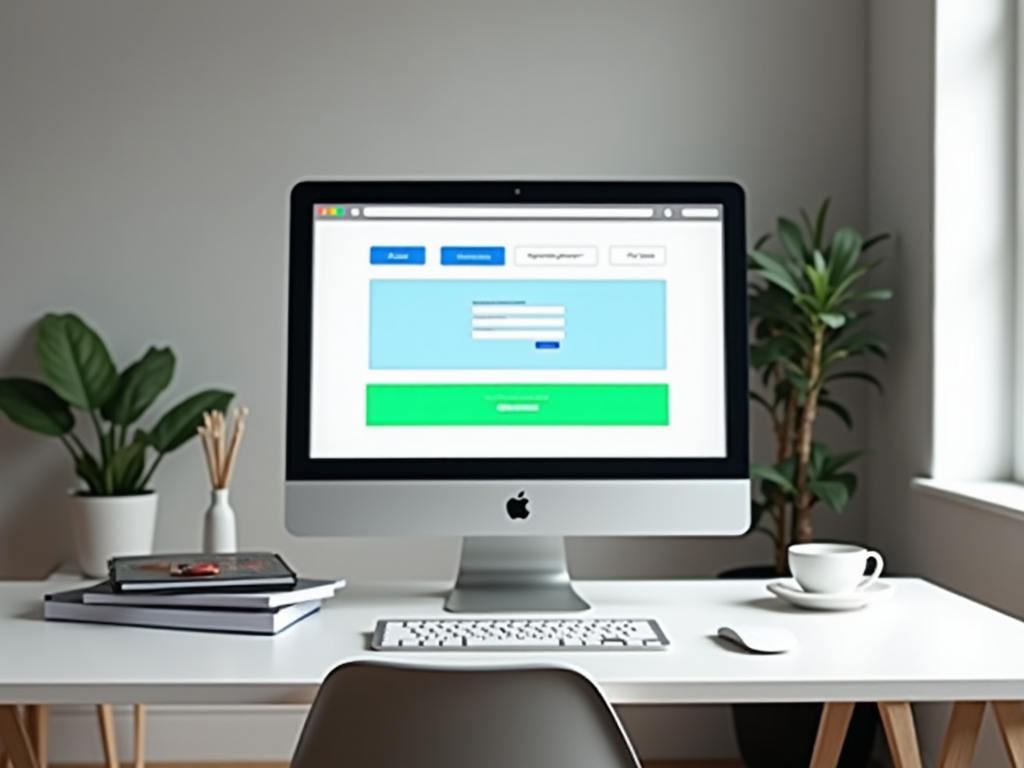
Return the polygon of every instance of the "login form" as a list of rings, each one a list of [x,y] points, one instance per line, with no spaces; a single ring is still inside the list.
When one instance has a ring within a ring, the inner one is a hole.
[[[543,206],[374,206],[355,203],[317,205],[314,210],[314,266],[311,454],[314,458],[719,457],[726,455],[722,212],[719,206]]]

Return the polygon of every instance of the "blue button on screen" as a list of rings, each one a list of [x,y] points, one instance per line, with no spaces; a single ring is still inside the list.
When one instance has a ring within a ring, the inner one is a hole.
[[[421,246],[370,246],[370,263],[374,265],[383,264],[425,265],[426,261],[426,248]]]
[[[548,350],[559,349],[560,343],[556,341],[537,341],[534,346],[538,349]]]
[[[456,247],[448,246],[441,248],[441,264],[447,266],[501,266],[505,264],[505,247]]]

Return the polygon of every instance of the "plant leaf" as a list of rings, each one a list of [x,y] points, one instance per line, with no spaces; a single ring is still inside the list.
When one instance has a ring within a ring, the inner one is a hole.
[[[807,234],[810,239],[810,244],[811,248],[816,250],[820,248],[820,243],[815,238],[815,228],[808,214],[805,209],[801,208],[800,213],[801,219],[806,230]]]
[[[824,468],[829,456],[829,450],[826,446],[819,442],[812,442],[811,451],[808,466],[808,480],[813,481],[821,479],[825,479],[823,472]]]
[[[836,329],[840,328],[845,325],[847,318],[843,313],[830,312],[818,314],[821,321],[831,328]]]
[[[758,267],[755,271],[769,281],[774,283],[791,294],[798,294],[800,289],[792,275],[781,263],[765,252],[759,251],[752,251],[749,255]]]
[[[815,247],[820,249],[823,242],[826,220],[831,200],[827,197],[823,202],[818,213],[814,233],[814,239]]]
[[[752,344],[750,348],[750,364],[754,369],[759,369],[766,365],[771,365],[799,359],[802,350],[799,344],[787,335],[775,335]]]
[[[102,414],[109,421],[120,426],[127,426],[137,421],[155,400],[169,385],[175,369],[175,357],[169,348],[159,349],[151,347],[142,357],[123,371],[120,375],[115,393],[102,408]]]
[[[884,391],[883,386],[880,380],[872,374],[866,372],[856,371],[844,371],[839,373],[829,375],[825,380],[830,381],[845,379],[857,379],[865,381],[875,386],[880,392]]]
[[[117,373],[106,346],[97,334],[78,317],[72,314],[48,314],[41,321],[37,337],[36,352],[39,364],[51,388],[71,405],[84,410],[93,410],[104,405],[117,388]]]
[[[837,279],[842,279],[854,268],[862,251],[863,239],[857,231],[850,227],[841,227],[833,236],[830,251],[830,262]]]
[[[846,408],[837,402],[833,400],[825,398],[820,398],[818,402],[819,407],[830,411],[837,415],[849,429],[853,428],[852,416]]]
[[[43,383],[21,378],[0,379],[0,411],[4,412],[12,422],[26,429],[44,435],[58,437],[66,434],[74,428],[75,418],[67,403],[49,387]]]
[[[848,497],[852,499],[858,486],[857,476],[855,474],[848,472],[835,475],[835,480],[842,483],[847,487]]]
[[[831,358],[838,354],[835,359],[870,352],[884,358],[887,352],[887,346],[881,335],[872,331],[864,331],[847,336],[840,337],[830,344],[826,350],[826,357]]]
[[[813,253],[813,264],[816,271],[823,273],[828,272],[828,266],[824,256],[820,250],[815,249]]]
[[[866,239],[862,246],[862,252],[866,251],[878,243],[890,238],[889,233],[882,233]]]
[[[112,481],[110,491],[111,495],[128,495],[140,492],[138,486],[144,469],[146,444],[140,440],[137,435],[136,440],[117,451],[111,458],[108,464]]]
[[[803,237],[798,226],[792,221],[788,219],[780,217],[777,222],[778,235],[785,248],[794,259],[800,262],[806,262],[808,250],[803,240]]]
[[[808,483],[808,489],[829,507],[837,512],[841,512],[849,501],[850,493],[845,483],[837,480],[820,480]]]
[[[207,390],[191,396],[174,407],[163,416],[146,436],[149,445],[162,454],[175,450],[197,434],[197,429],[203,422],[202,416],[205,411],[226,411],[233,397],[233,393],[220,390]]]
[[[774,414],[774,406],[763,396],[757,392],[751,391],[750,394],[751,400],[763,406],[770,414]]]
[[[834,454],[830,454],[826,459],[824,469],[823,467],[824,477],[831,479],[838,479],[839,475],[835,474],[842,468],[868,454],[867,450],[856,450]]]
[[[759,478],[770,482],[778,486],[788,493],[795,493],[795,488],[790,478],[785,475],[778,467],[772,465],[760,463],[752,463],[750,467],[750,473],[752,478]]]
[[[849,301],[853,302],[860,301],[883,301],[891,299],[894,292],[890,289],[874,289],[866,291],[850,296]]]
[[[89,452],[85,451],[80,455],[75,458],[75,469],[77,476],[85,482],[90,492],[94,494],[101,495],[106,493],[104,486],[104,474],[97,461]]]

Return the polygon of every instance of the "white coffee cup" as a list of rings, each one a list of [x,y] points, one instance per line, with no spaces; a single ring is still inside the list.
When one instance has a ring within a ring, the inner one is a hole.
[[[879,553],[856,545],[832,543],[808,543],[789,546],[788,561],[791,573],[803,590],[810,593],[829,594],[849,593],[867,588],[878,579],[884,566],[883,558]],[[863,576],[870,559],[875,559],[875,567],[870,576]]]

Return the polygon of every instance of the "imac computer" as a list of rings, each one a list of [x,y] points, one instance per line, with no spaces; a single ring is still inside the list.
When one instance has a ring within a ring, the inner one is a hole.
[[[739,535],[750,525],[744,191],[733,183],[657,182],[353,182],[305,181],[291,193],[286,450],[286,525],[298,536],[462,536],[461,568],[446,607],[453,612],[581,611],[589,606],[571,589],[563,542],[564,536]]]

